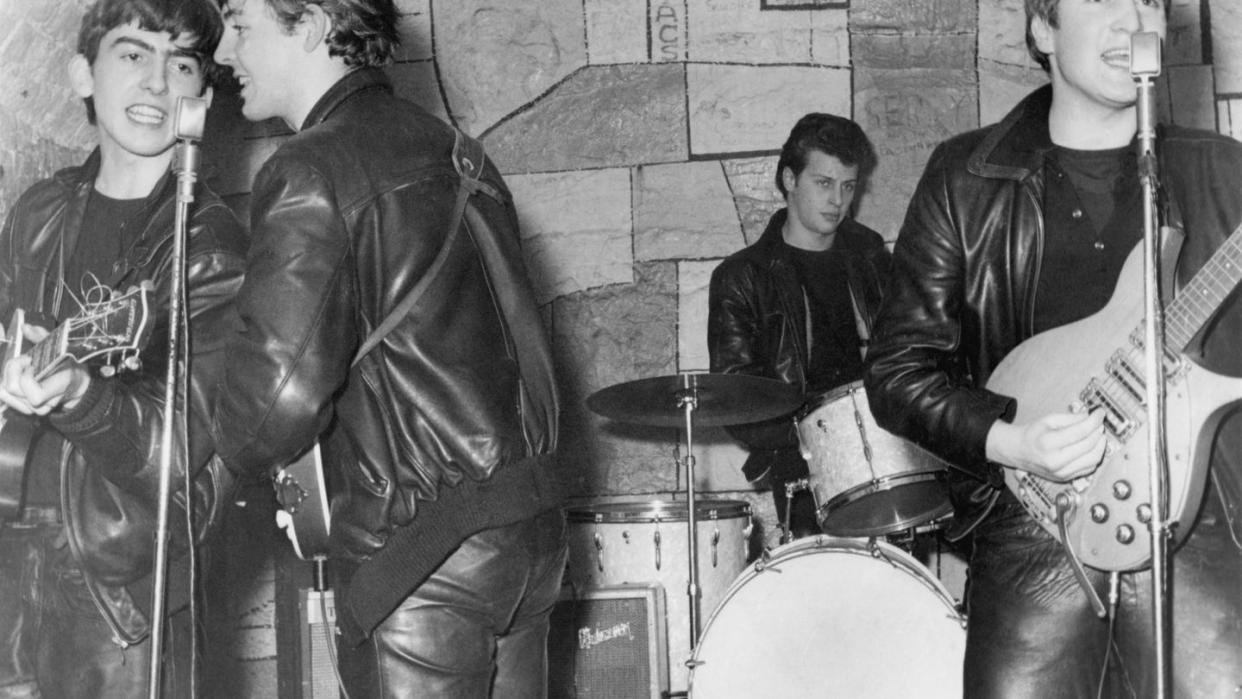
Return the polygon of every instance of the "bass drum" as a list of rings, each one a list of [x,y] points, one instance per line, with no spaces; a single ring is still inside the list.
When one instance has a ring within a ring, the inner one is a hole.
[[[773,550],[735,581],[709,620],[691,662],[689,694],[692,699],[714,699],[734,697],[848,697],[852,699],[909,697],[956,699],[962,697],[962,668],[965,646],[965,619],[956,609],[945,587],[911,556],[884,542],[820,536],[798,540]]]

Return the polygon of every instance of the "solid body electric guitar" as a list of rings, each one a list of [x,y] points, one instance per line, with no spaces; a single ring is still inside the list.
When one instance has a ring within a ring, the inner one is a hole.
[[[150,332],[150,297],[153,289],[149,283],[129,289],[104,301],[86,304],[81,313],[56,328],[45,338],[28,349],[23,348],[24,315],[21,309],[16,310],[8,329],[5,360],[21,355],[30,355],[35,378],[42,379],[70,360],[82,363],[98,358],[136,358],[137,353],[145,344]],[[11,519],[20,514],[24,474],[29,446],[37,430],[38,419],[0,407],[0,518]],[[127,362],[120,362],[119,367],[124,368]]]
[[[1017,398],[1016,423],[1063,411],[1075,405],[1104,411],[1107,450],[1101,466],[1091,475],[1067,483],[1053,482],[1013,468],[1005,468],[1006,485],[1034,518],[1086,565],[1108,571],[1133,570],[1149,566],[1151,547],[1149,523],[1153,515],[1150,493],[1144,347],[1143,252],[1141,242],[1127,259],[1111,299],[1099,313],[1030,338],[1007,355],[987,382],[990,390]],[[1242,379],[1218,375],[1197,364],[1187,352],[1197,335],[1242,278],[1242,227],[1238,228],[1165,309],[1166,447],[1168,468],[1167,513],[1176,540],[1184,536],[1200,507],[1213,439],[1222,417],[1233,403],[1242,398]]]

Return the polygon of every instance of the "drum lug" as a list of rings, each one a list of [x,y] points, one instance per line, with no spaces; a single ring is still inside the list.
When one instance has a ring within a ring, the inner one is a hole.
[[[653,534],[654,549],[655,557],[655,567],[658,572],[661,568],[662,561],[661,550],[661,534],[658,525]]]
[[[718,546],[720,538],[720,532],[717,526],[713,531],[711,546],[712,555],[711,559],[713,568],[716,568],[718,564]]]
[[[604,547],[602,535],[597,531],[594,535],[594,543],[597,553],[597,566],[600,573],[604,572],[603,553]]]

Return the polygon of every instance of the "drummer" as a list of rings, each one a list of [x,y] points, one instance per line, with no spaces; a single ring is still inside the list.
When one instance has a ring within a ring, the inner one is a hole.
[[[890,265],[890,255],[880,234],[853,219],[858,199],[877,162],[874,150],[863,130],[852,120],[830,114],[810,113],[798,120],[785,142],[778,161],[775,182],[787,205],[772,215],[760,240],[725,259],[713,272],[710,283],[708,341],[712,372],[747,374],[776,379],[799,387],[813,406],[817,398],[837,387],[862,379],[864,352]],[[811,491],[796,485],[808,476],[808,467],[800,453],[794,414],[763,422],[726,428],[750,450],[742,471],[749,481],[771,488],[782,528],[788,522],[787,537],[797,538],[820,532]]]

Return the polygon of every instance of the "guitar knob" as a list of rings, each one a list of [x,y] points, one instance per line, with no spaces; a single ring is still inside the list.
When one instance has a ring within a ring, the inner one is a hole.
[[[1135,532],[1131,526],[1123,524],[1117,528],[1116,535],[1117,541],[1122,544],[1128,544],[1132,543],[1135,537]]]
[[[1098,503],[1091,506],[1090,511],[1090,516],[1093,522],[1100,524],[1106,522],[1109,518],[1110,513],[1108,507]]]
[[[1136,513],[1138,519],[1142,524],[1147,524],[1151,521],[1152,515],[1152,511],[1150,505],[1146,503],[1138,505]]]
[[[1113,485],[1113,495],[1119,500],[1127,500],[1132,494],[1132,488],[1128,481],[1124,480],[1118,480]]]

